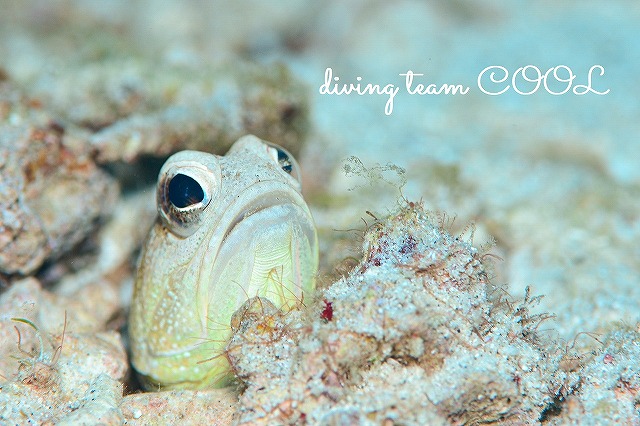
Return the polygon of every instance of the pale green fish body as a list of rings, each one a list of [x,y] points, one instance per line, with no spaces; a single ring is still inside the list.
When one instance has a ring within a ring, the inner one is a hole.
[[[159,218],[149,234],[139,261],[129,322],[132,362],[147,388],[200,388],[225,386],[230,378],[229,364],[222,353],[230,334],[230,317],[250,297],[259,296],[267,298],[283,309],[288,309],[312,294],[318,263],[317,235],[311,214],[302,196],[295,160],[285,151],[251,135],[237,141],[224,157],[193,151],[182,151],[170,157],[162,168],[158,179],[157,198]]]

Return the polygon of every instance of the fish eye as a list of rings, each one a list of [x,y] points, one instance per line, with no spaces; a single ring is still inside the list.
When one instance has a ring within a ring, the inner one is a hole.
[[[288,151],[281,147],[277,145],[272,143],[268,143],[275,153],[273,156],[276,161],[283,171],[290,175],[300,183],[300,178],[299,167],[295,159]]]
[[[217,158],[214,155],[192,151],[182,151],[169,158],[161,170],[159,177],[156,196],[158,212],[165,228],[177,236],[185,238],[191,235],[199,228],[204,212],[219,189],[220,177],[220,170]]]
[[[284,150],[280,149],[277,150],[278,157],[278,161],[283,170],[289,174],[293,173],[292,172],[293,167],[292,162],[289,156]]]
[[[202,202],[205,196],[203,188],[196,180],[189,176],[184,174],[178,173],[170,180],[168,187],[168,199],[176,208],[183,208]]]

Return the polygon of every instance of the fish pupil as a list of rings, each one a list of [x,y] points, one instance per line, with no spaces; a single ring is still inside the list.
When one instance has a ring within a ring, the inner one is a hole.
[[[170,180],[168,191],[168,196],[171,203],[178,208],[184,208],[200,202],[204,199],[204,192],[200,184],[194,179],[189,176],[182,174],[177,174]]]
[[[277,150],[278,156],[278,161],[283,170],[288,173],[291,174],[292,170],[292,165],[291,161],[289,157],[283,150],[279,149]]]

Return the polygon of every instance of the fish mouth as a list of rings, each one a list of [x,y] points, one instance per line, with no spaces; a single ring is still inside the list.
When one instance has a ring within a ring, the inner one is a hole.
[[[274,211],[280,208],[285,208],[290,207],[291,213],[295,210],[299,213],[286,219],[292,219],[297,218],[301,223],[308,222],[311,228],[305,232],[307,238],[311,241],[315,240],[315,226],[308,208],[301,195],[296,192],[292,194],[292,191],[278,190],[275,191],[271,190],[268,193],[252,199],[251,201],[240,208],[229,223],[225,232],[221,240],[221,249],[225,243],[233,232],[237,230],[238,226],[246,220],[253,216],[266,216],[265,212],[270,210]]]
[[[211,246],[203,262],[214,264],[210,267],[203,269],[202,282],[208,282],[208,296],[209,304],[215,298],[215,312],[207,310],[206,315],[219,323],[227,324],[232,314],[250,297],[267,297],[278,306],[292,306],[298,298],[303,297],[303,292],[312,290],[317,260],[317,236],[312,216],[301,195],[290,188],[270,185],[267,191],[263,185],[260,192],[251,187],[246,190],[260,195],[252,197],[250,193],[243,197],[248,200],[241,205],[229,206],[224,215],[228,219],[221,222],[228,224],[224,231],[219,230],[221,238]]]

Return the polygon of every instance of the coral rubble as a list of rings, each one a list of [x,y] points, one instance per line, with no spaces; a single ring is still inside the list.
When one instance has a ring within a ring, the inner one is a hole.
[[[311,318],[302,318],[299,312],[279,312],[264,301],[250,300],[241,312],[226,354],[244,387],[237,420],[242,424],[387,424],[470,424],[493,423],[532,424],[565,418],[549,416],[563,401],[579,401],[581,413],[591,410],[581,398],[587,391],[596,392],[599,387],[592,384],[593,368],[602,368],[602,353],[589,363],[546,333],[538,331],[539,325],[550,315],[533,313],[531,309],[539,299],[527,293],[523,299],[516,300],[490,285],[483,256],[466,241],[449,234],[436,216],[412,203],[390,219],[372,225],[365,236],[365,257],[350,274],[326,289]],[[609,350],[620,365],[600,392],[606,392],[611,402],[625,403],[618,411],[628,420],[637,405],[638,376],[628,360],[638,358],[637,344],[626,350],[620,349],[621,341],[633,342],[633,336],[618,336],[617,347]],[[568,419],[576,416],[569,410],[561,411]]]
[[[123,390],[123,381],[128,368],[125,350],[118,333],[111,331],[98,331],[102,326],[101,308],[96,316],[79,314],[78,305],[86,303],[85,308],[105,301],[98,297],[86,299],[79,303],[74,304],[64,297],[58,297],[41,288],[35,279],[29,278],[14,284],[0,299],[0,337],[3,344],[0,348],[0,424],[25,424],[30,421],[42,424],[101,424],[116,425],[124,421],[120,407]],[[51,307],[63,307],[71,312],[68,320],[64,312]]]
[[[24,122],[14,116],[19,123],[4,122],[0,117],[0,221],[0,272],[11,274],[15,273],[28,274],[38,269],[46,260],[57,257],[73,248],[95,229],[98,221],[108,216],[117,196],[117,185],[113,178],[97,167],[89,157],[81,152],[75,151],[65,144],[64,128],[53,121],[43,125],[25,118]]]

